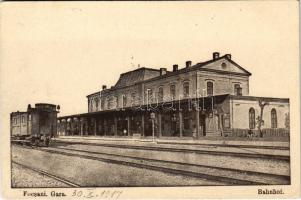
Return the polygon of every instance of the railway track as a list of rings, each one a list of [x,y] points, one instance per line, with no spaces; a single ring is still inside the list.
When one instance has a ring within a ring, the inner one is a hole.
[[[47,177],[49,177],[65,184],[71,187],[81,187],[81,186],[75,183],[69,181],[65,179],[49,173],[33,167],[17,162],[12,160],[12,163],[20,166],[27,169],[31,170]]]
[[[255,158],[269,159],[280,160],[290,161],[290,157],[285,155],[274,155],[268,154],[248,153],[239,152],[219,151],[209,150],[199,149],[179,148],[164,147],[156,146],[157,147],[149,146],[128,145],[118,144],[114,144],[94,143],[76,142],[70,141],[66,142],[60,141],[55,141],[56,144],[66,144],[87,145],[99,146],[108,147],[118,148],[131,149],[148,150],[157,151],[178,152],[179,152],[203,154],[218,155],[233,157]]]
[[[245,145],[221,144],[208,144],[192,143],[188,143],[184,144],[180,142],[171,142],[159,141],[156,143],[160,144],[177,145],[201,146],[209,146],[226,147],[242,148],[247,149],[252,149],[256,148],[261,149],[266,149],[283,150],[289,150],[290,148],[286,146],[273,146],[263,145],[259,146],[251,145]]]
[[[186,176],[195,177],[202,179],[212,180],[220,182],[226,185],[277,185],[290,184],[290,177],[285,175],[280,175],[258,172],[227,168],[210,166],[207,165],[191,164],[179,162],[162,160],[149,158],[145,158],[134,156],[98,152],[92,151],[88,151],[69,148],[55,147],[57,148],[37,148],[37,150],[46,152],[54,154],[58,154],[68,156],[94,160],[110,163],[154,170],[169,173]]]

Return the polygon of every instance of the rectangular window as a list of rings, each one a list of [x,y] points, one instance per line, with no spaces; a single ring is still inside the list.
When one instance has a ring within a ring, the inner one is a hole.
[[[170,96],[171,100],[175,100],[176,96],[176,90],[175,85],[171,85],[170,88]]]
[[[105,102],[103,98],[100,100],[101,108],[101,110],[104,110],[104,104]]]
[[[188,98],[189,96],[189,82],[185,82],[183,85],[183,94],[184,98]]]
[[[119,108],[120,106],[120,105],[119,98],[120,100],[119,96],[116,96],[116,107]]]
[[[229,118],[225,118],[224,121],[224,127],[226,128],[230,128],[230,119]]]
[[[163,91],[163,87],[159,87],[158,96],[159,103],[160,102],[164,101],[163,100],[163,95],[164,95]]]
[[[90,100],[91,107],[91,111],[93,111],[94,110],[94,106],[93,99]]]
[[[239,84],[235,84],[234,87],[234,94],[238,96],[242,96],[242,89]]]
[[[122,98],[122,103],[123,107],[126,107],[127,103],[127,100],[126,95],[123,95]]]
[[[213,94],[213,82],[207,82],[207,96],[212,96]]]
[[[98,104],[99,102],[97,97],[95,100],[95,106],[96,110],[95,108],[96,112],[98,109]]]
[[[152,103],[153,96],[153,92],[152,89],[147,89],[147,103]]]
[[[131,94],[131,104],[134,105],[135,103],[136,97],[136,93],[134,92],[132,93]]]
[[[106,98],[107,104],[107,109],[110,109],[110,98],[108,97]]]

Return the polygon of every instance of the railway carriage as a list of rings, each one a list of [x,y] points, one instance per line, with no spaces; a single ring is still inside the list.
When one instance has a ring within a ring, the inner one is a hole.
[[[57,129],[57,115],[60,107],[52,104],[41,103],[37,103],[34,108],[29,104],[26,112],[12,112],[10,116],[11,124],[11,134],[12,142],[15,142],[23,144],[28,144],[38,146],[49,146],[51,139],[56,135]]]

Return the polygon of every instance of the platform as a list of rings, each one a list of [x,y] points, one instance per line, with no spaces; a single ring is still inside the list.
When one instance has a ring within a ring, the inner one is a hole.
[[[158,138],[152,139],[154,138],[143,138],[111,137],[87,136],[60,136],[54,140],[65,140],[63,141],[74,140],[84,142],[95,142],[99,141],[110,142],[118,141],[119,144],[130,144],[141,145],[149,143],[164,144],[169,145],[188,146],[209,145],[235,147],[249,147],[260,148],[281,149],[289,149],[289,142],[271,141],[246,140],[230,140],[226,139],[224,140],[220,138],[215,140],[213,139],[215,138],[197,140],[191,139],[184,139],[162,138],[158,139]]]

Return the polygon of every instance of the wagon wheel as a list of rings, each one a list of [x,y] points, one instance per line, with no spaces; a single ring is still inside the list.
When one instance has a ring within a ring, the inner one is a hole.
[[[44,141],[45,146],[48,147],[50,143],[50,139],[46,138]]]
[[[32,138],[32,146],[38,146],[38,141],[35,137],[33,140]]]

